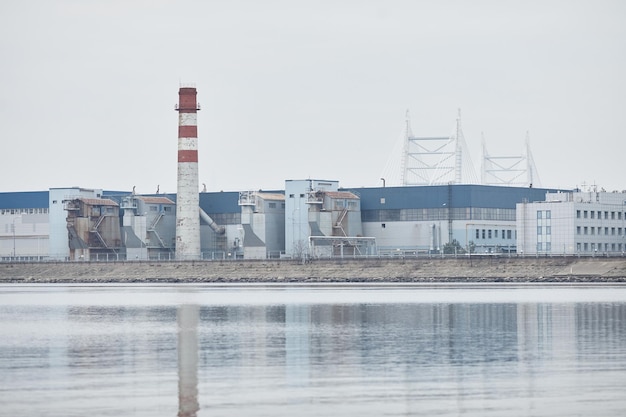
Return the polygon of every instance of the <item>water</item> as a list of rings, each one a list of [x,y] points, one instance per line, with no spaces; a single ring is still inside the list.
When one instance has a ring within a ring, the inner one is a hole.
[[[626,286],[523,286],[473,285],[338,285],[115,286],[0,285],[0,416],[7,416],[374,416],[553,416],[626,415]]]

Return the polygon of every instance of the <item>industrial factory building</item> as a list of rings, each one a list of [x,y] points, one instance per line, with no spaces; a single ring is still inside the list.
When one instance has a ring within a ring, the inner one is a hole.
[[[420,256],[424,254],[454,253],[581,254],[621,254],[626,248],[626,193],[586,192],[514,187],[470,185],[340,188],[337,180],[286,180],[284,191],[198,192],[199,206],[196,211],[199,223],[201,253],[199,259],[236,259],[356,257],[365,256]],[[135,195],[132,191],[111,191],[71,187],[37,192],[0,193],[0,257],[4,260],[109,260],[182,259],[176,256],[176,194]]]
[[[418,137],[413,135],[408,116],[403,137],[399,186],[387,186],[368,188],[340,188],[338,181],[318,179],[286,180],[284,190],[268,191],[198,192],[198,160],[197,91],[193,86],[180,87],[175,108],[178,114],[177,193],[173,194],[136,195],[134,191],[110,191],[77,187],[52,188],[47,191],[0,193],[0,259],[5,260],[144,260],[293,259],[386,256],[413,256],[474,253],[489,254],[614,254],[626,251],[626,194],[598,192],[587,193],[541,188],[527,140],[525,152],[520,157],[483,155],[483,185],[478,185],[464,139],[459,114],[454,135],[447,137]]]

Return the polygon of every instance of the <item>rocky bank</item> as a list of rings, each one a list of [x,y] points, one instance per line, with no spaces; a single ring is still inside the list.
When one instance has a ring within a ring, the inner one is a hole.
[[[0,263],[0,283],[237,283],[348,282],[564,282],[593,282],[626,283],[626,258],[605,258],[551,257],[547,258],[493,257],[472,256],[461,258],[418,258],[404,259],[388,258],[313,260],[304,263],[291,260],[269,260],[255,261],[249,260],[169,262],[145,261],[115,262],[48,262]]]

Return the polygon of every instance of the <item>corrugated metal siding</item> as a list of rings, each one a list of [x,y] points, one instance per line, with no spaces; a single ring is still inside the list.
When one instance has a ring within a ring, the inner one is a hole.
[[[48,208],[49,202],[49,191],[37,191],[33,192],[10,192],[0,193],[0,209],[38,208]]]
[[[238,204],[239,200],[239,192],[216,192],[212,193],[206,192],[208,193],[200,193],[200,206],[207,214],[218,213],[240,213],[241,210]]]
[[[508,208],[515,209],[515,204],[526,200],[530,202],[545,200],[546,191],[556,192],[552,189],[472,185],[445,185],[441,186],[430,186],[363,188],[345,189],[361,197],[361,210],[387,210],[413,208],[440,208],[448,205],[449,199],[451,208],[468,207],[501,208]],[[383,198],[385,203],[380,203]]]

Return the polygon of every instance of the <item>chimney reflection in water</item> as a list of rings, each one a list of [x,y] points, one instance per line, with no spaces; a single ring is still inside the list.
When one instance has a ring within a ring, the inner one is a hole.
[[[184,305],[179,307],[177,313],[178,335],[178,362],[179,384],[179,406],[178,417],[196,417],[199,408],[198,397],[198,345],[197,328],[199,320],[199,307],[194,305]]]

